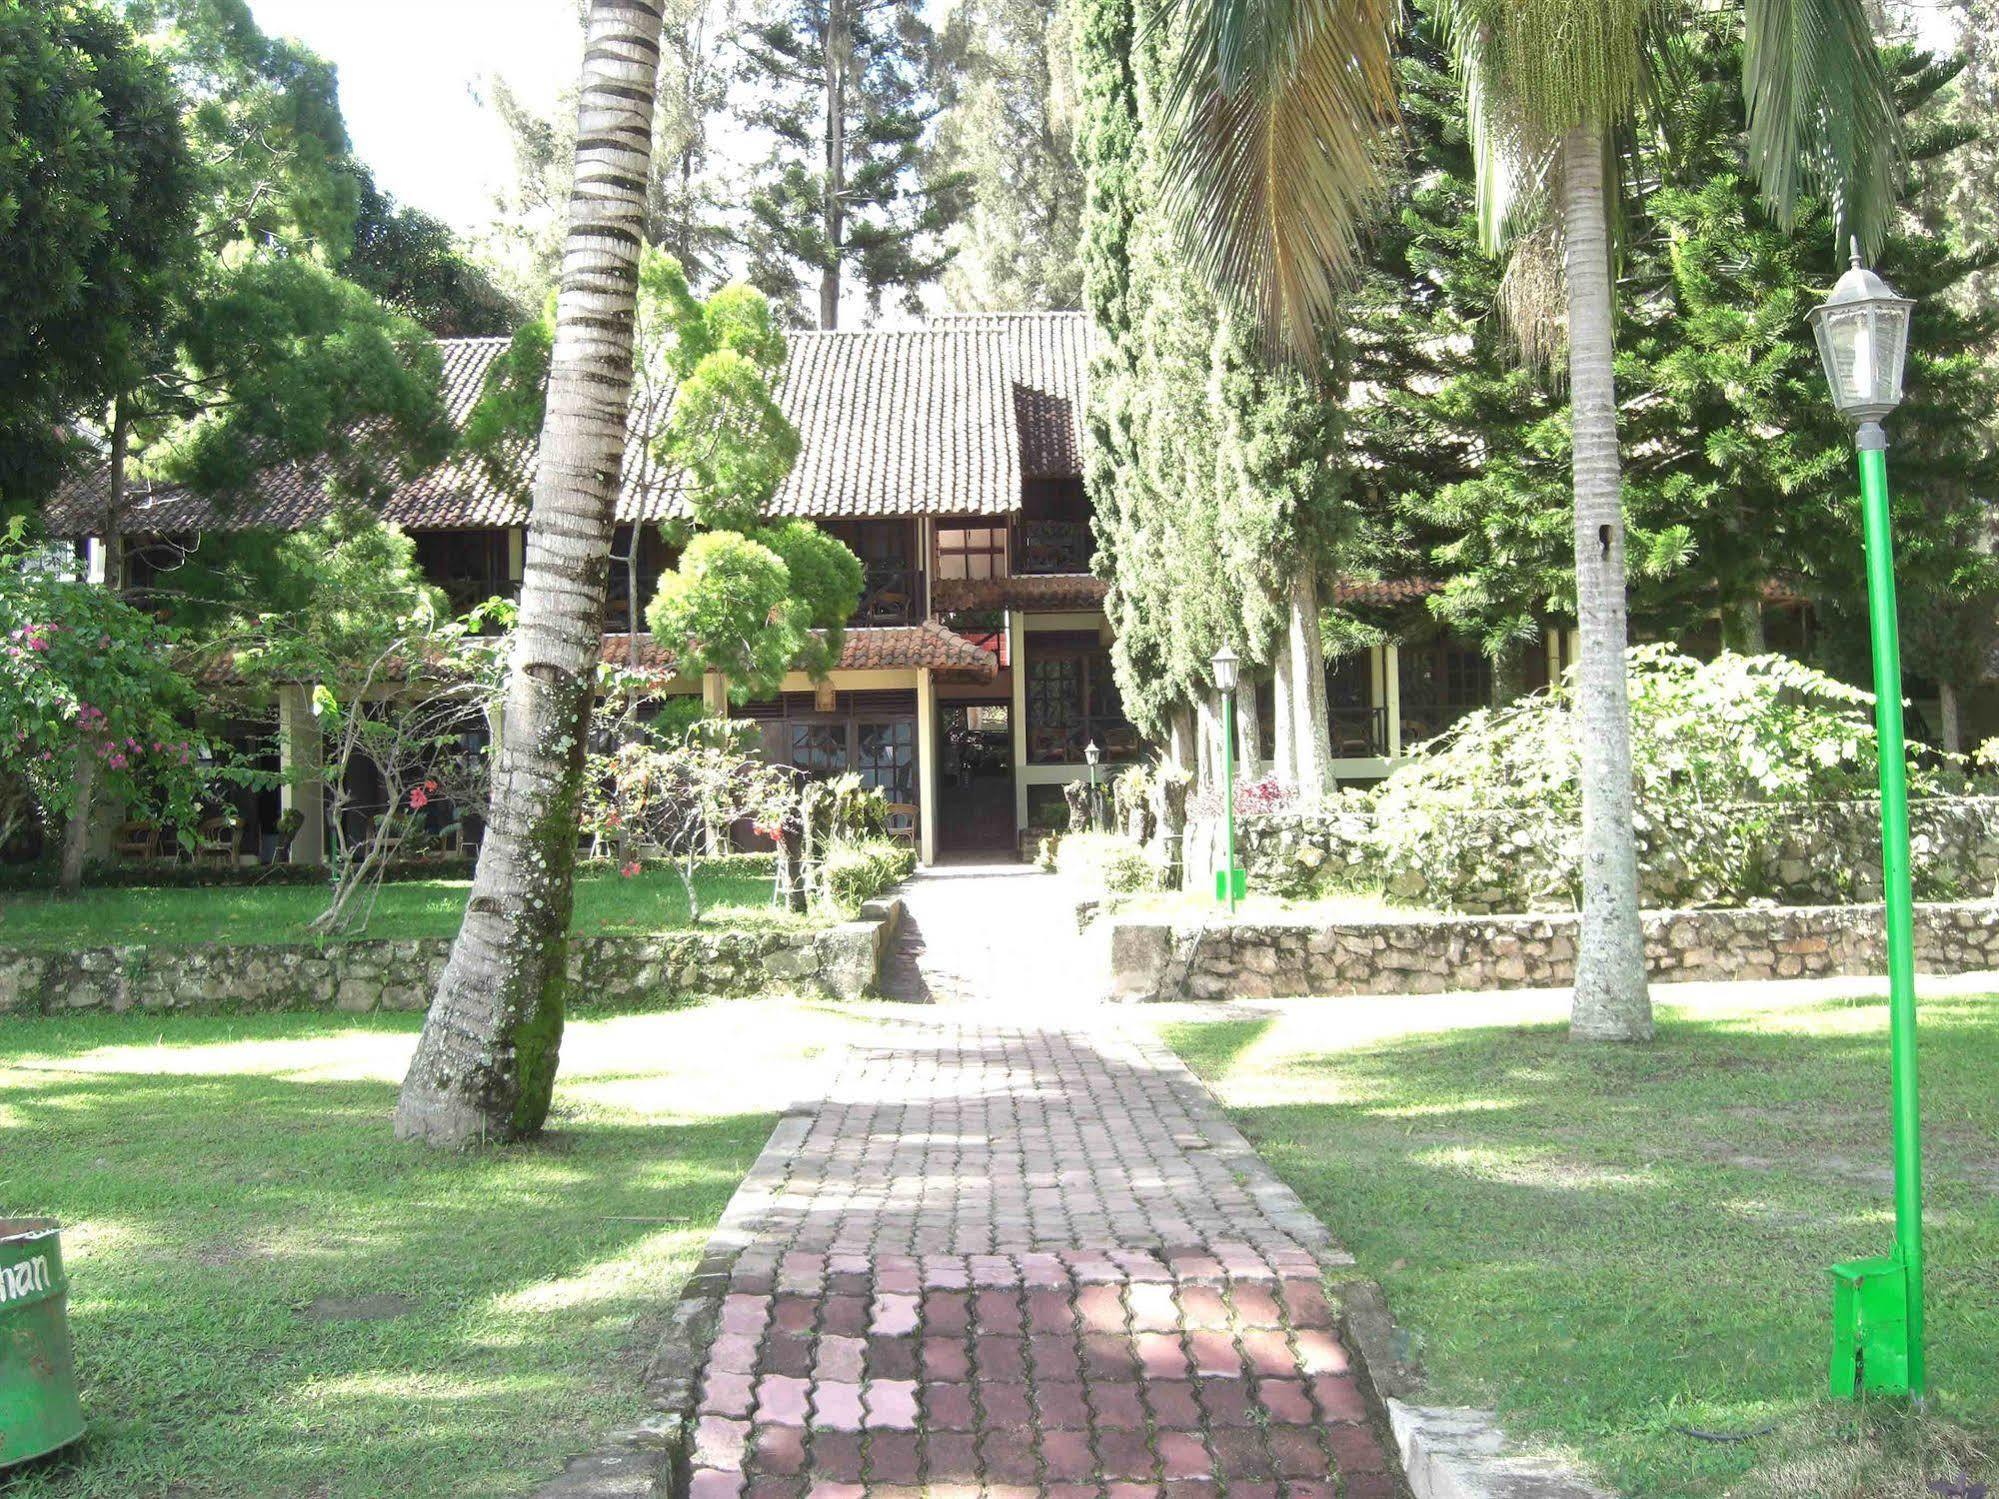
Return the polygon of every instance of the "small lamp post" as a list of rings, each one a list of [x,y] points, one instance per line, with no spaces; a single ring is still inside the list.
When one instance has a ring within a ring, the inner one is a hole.
[[[1850,1399],[1862,1390],[1908,1394],[1921,1403],[1925,1393],[1922,1206],[1910,856],[1901,673],[1884,418],[1899,404],[1913,301],[1899,296],[1863,263],[1856,240],[1850,269],[1841,276],[1827,302],[1809,315],[1836,408],[1855,424],[1862,502],[1878,737],[1890,1022],[1896,1240],[1893,1255],[1833,1266],[1835,1305],[1831,1394]]]
[[[1099,814],[1098,769],[1101,763],[1102,749],[1092,738],[1085,747],[1085,757],[1089,772],[1089,802],[1091,831],[1102,832],[1101,819]]]
[[[1225,866],[1217,874],[1217,899],[1225,901],[1232,915],[1246,888],[1246,874],[1237,864],[1234,755],[1235,737],[1236,691],[1239,683],[1240,661],[1235,652],[1225,644],[1212,659],[1211,665],[1214,682],[1223,702],[1223,757],[1222,798],[1225,810],[1226,844]]]

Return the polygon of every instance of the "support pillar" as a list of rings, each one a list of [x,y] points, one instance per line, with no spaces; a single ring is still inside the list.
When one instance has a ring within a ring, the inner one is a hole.
[[[919,670],[917,682],[919,813],[919,858],[924,865],[935,864],[937,849],[937,771],[939,755],[938,734],[938,710],[934,678],[929,668]]]
[[[723,673],[711,671],[703,674],[703,705],[706,716],[713,718],[727,718],[729,714],[729,701],[728,680]]]
[[[280,803],[281,812],[299,811],[303,821],[291,844],[290,860],[294,863],[319,865],[325,863],[325,791],[323,775],[323,744],[317,719],[312,714],[310,688],[289,684],[279,689],[280,761],[281,772]]]
[[[1386,713],[1387,758],[1392,762],[1402,759],[1402,744],[1399,645],[1391,640],[1382,650],[1382,680]]]
[[[1010,727],[1016,812],[1016,839],[1024,834],[1029,825],[1028,786],[1025,774],[1028,750],[1026,714],[1027,697],[1026,642],[1025,615],[1016,610],[1008,612],[1006,619],[1009,645],[1008,656],[1010,680]]]

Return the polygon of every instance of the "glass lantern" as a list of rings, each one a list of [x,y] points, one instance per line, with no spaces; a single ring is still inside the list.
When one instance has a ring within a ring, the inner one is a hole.
[[[1220,693],[1229,694],[1236,690],[1239,680],[1239,658],[1232,649],[1225,645],[1213,656],[1211,664],[1215,686]]]
[[[1854,422],[1879,421],[1901,402],[1903,374],[1913,302],[1896,294],[1884,280],[1863,266],[1856,242],[1850,269],[1842,275],[1826,303],[1812,312],[1810,318],[1837,410]]]

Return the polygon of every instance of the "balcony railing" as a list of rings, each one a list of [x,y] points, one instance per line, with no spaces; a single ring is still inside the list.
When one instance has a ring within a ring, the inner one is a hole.
[[[913,568],[871,567],[867,569],[861,601],[849,623],[856,627],[880,627],[907,626],[921,623],[924,617],[924,571]]]
[[[1093,529],[1087,522],[1024,521],[1020,526],[1015,571],[1025,576],[1090,573],[1095,547]]]
[[[1332,706],[1328,709],[1329,734],[1334,759],[1358,759],[1387,758],[1388,752],[1387,712],[1385,707]]]

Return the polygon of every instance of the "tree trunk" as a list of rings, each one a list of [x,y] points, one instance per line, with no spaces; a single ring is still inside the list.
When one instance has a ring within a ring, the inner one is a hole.
[[[1515,702],[1524,692],[1524,665],[1519,647],[1508,645],[1490,658],[1492,677],[1492,708],[1503,708]]]
[[[1202,691],[1197,702],[1199,761],[1199,778],[1203,786],[1220,788],[1222,781],[1222,720],[1219,696],[1211,691]]]
[[[1613,373],[1613,309],[1600,132],[1587,127],[1570,130],[1563,141],[1563,200],[1569,323],[1579,644],[1577,716],[1582,788],[1582,905],[1572,1009],[1572,1037],[1585,1040],[1630,1041],[1651,1039],[1653,1026],[1639,908],[1626,660],[1627,638],[1625,550],[1618,429]]]
[[[96,747],[79,740],[72,782],[72,804],[66,820],[59,873],[58,890],[61,895],[73,896],[79,893],[89,848],[93,809],[96,765]]]
[[[1257,706],[1257,690],[1255,680],[1246,672],[1239,677],[1236,693],[1236,752],[1239,778],[1253,783],[1262,777],[1262,748]]]
[[[1294,688],[1295,680],[1288,628],[1279,641],[1273,668],[1274,716],[1271,772],[1281,785],[1295,790],[1298,780]]]
[[[1196,775],[1198,768],[1195,756],[1193,710],[1184,704],[1169,715],[1168,729],[1169,735],[1168,758],[1175,767],[1191,776]]]
[[[1959,694],[1951,682],[1939,682],[1940,734],[1940,748],[1947,753],[1953,755],[1962,753],[1962,735]]]
[[[1721,632],[1724,649],[1744,655],[1761,655],[1767,650],[1762,604],[1759,600],[1751,599],[1723,607],[1721,614]]]
[[[123,510],[126,492],[130,434],[130,424],[126,401],[121,395],[114,403],[109,462],[109,485],[102,542],[104,557],[104,587],[115,596],[124,597],[128,583],[123,526]]]
[[[825,51],[826,73],[826,130],[823,213],[828,261],[821,267],[819,325],[822,330],[837,329],[839,320],[842,245],[844,234],[845,119],[847,76],[851,60],[851,29],[846,0],[831,0],[828,10]]]
[[[1297,792],[1307,802],[1318,802],[1333,789],[1328,703],[1325,680],[1325,663],[1316,578],[1309,568],[1300,568],[1289,589],[1287,657],[1293,678],[1290,692]]]
[[[586,26],[575,181],[520,609],[507,682],[504,734],[493,778],[487,829],[468,906],[396,1107],[396,1134],[447,1147],[534,1134],[545,1119],[554,1083],[563,1018],[579,800],[600,645],[632,381],[637,266],[644,230],[662,21],[658,0],[591,0]]]

